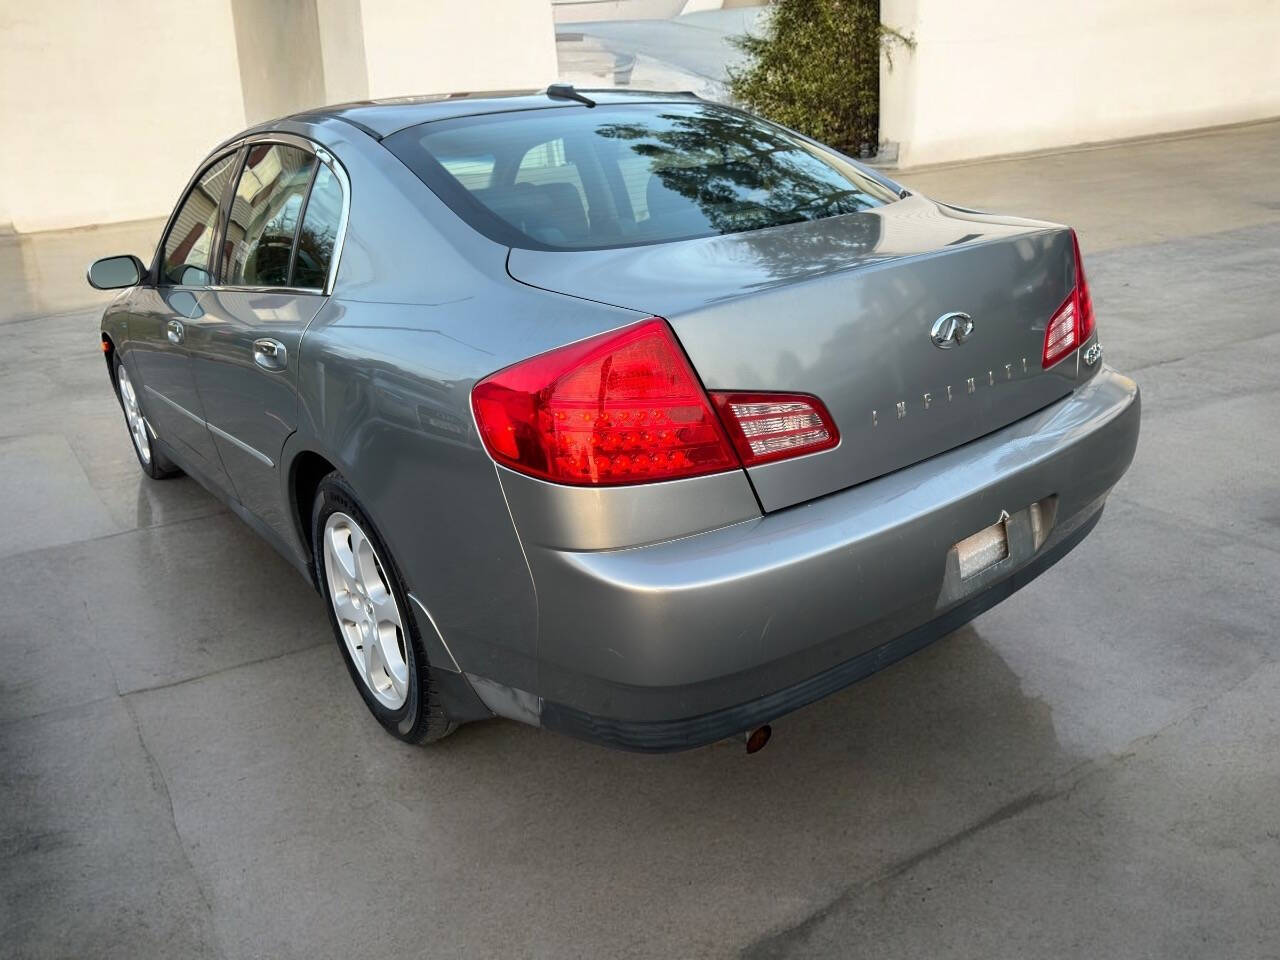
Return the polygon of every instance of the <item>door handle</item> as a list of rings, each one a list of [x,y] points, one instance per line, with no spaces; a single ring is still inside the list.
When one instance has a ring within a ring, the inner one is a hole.
[[[252,347],[254,362],[264,369],[271,371],[281,371],[287,366],[287,348],[279,341],[268,337],[254,341]]]
[[[174,344],[181,344],[184,340],[184,328],[182,322],[175,320],[169,320],[166,325],[166,334],[169,341]]]

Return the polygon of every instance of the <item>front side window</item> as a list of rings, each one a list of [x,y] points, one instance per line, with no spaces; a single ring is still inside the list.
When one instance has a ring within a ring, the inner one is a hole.
[[[518,111],[429,122],[405,129],[382,142],[475,229],[506,245],[549,250],[587,249],[661,242],[753,230],[863,211],[897,200],[895,192],[851,163],[768,122],[740,112],[700,103],[647,103]],[[494,158],[487,177],[463,174],[477,157]]]
[[[312,153],[297,147],[280,144],[259,143],[250,146],[232,203],[224,246],[221,281],[225,285],[238,286],[289,287],[294,243],[305,198],[317,161]]]
[[[160,282],[164,284],[187,285],[207,285],[211,279],[211,260],[220,204],[232,173],[235,152],[215,160],[198,179],[180,206],[163,245]]]

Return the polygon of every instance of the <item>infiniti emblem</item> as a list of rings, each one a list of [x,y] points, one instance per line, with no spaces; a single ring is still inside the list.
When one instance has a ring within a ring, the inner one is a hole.
[[[931,339],[934,345],[941,349],[948,349],[963,342],[973,333],[975,325],[968,314],[961,312],[951,312],[939,317],[933,324],[931,330]]]

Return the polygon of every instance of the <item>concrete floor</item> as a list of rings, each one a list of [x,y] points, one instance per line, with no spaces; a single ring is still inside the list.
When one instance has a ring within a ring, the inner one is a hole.
[[[873,678],[776,723],[773,745],[755,758],[728,744],[663,758],[615,753],[507,722],[476,724],[430,750],[408,748],[384,735],[366,713],[341,663],[317,596],[249,530],[188,479],[154,484],[140,476],[98,352],[96,312],[79,310],[83,260],[111,251],[100,233],[56,238],[69,269],[24,279],[8,240],[0,286],[8,304],[57,303],[62,313],[30,319],[13,306],[0,324],[0,652],[0,955],[18,957],[901,957],[1280,957],[1280,427],[1279,123],[1197,137],[901,175],[905,181],[942,199],[1079,223],[1108,361],[1141,381],[1145,422],[1137,458],[1092,537],[1048,575],[966,628]]]

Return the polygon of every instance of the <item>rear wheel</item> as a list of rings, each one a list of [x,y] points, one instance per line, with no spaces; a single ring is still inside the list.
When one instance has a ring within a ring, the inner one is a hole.
[[[142,412],[138,394],[127,368],[117,355],[114,362],[115,375],[118,395],[137,458],[143,471],[152,479],[164,479],[179,475],[182,471],[156,448],[150,426]]]
[[[423,744],[443,738],[457,727],[443,712],[433,687],[431,669],[408,602],[407,591],[388,548],[344,479],[335,471],[320,481],[312,511],[313,558],[329,608],[331,624],[351,676],[370,711],[389,733],[407,742]]]

